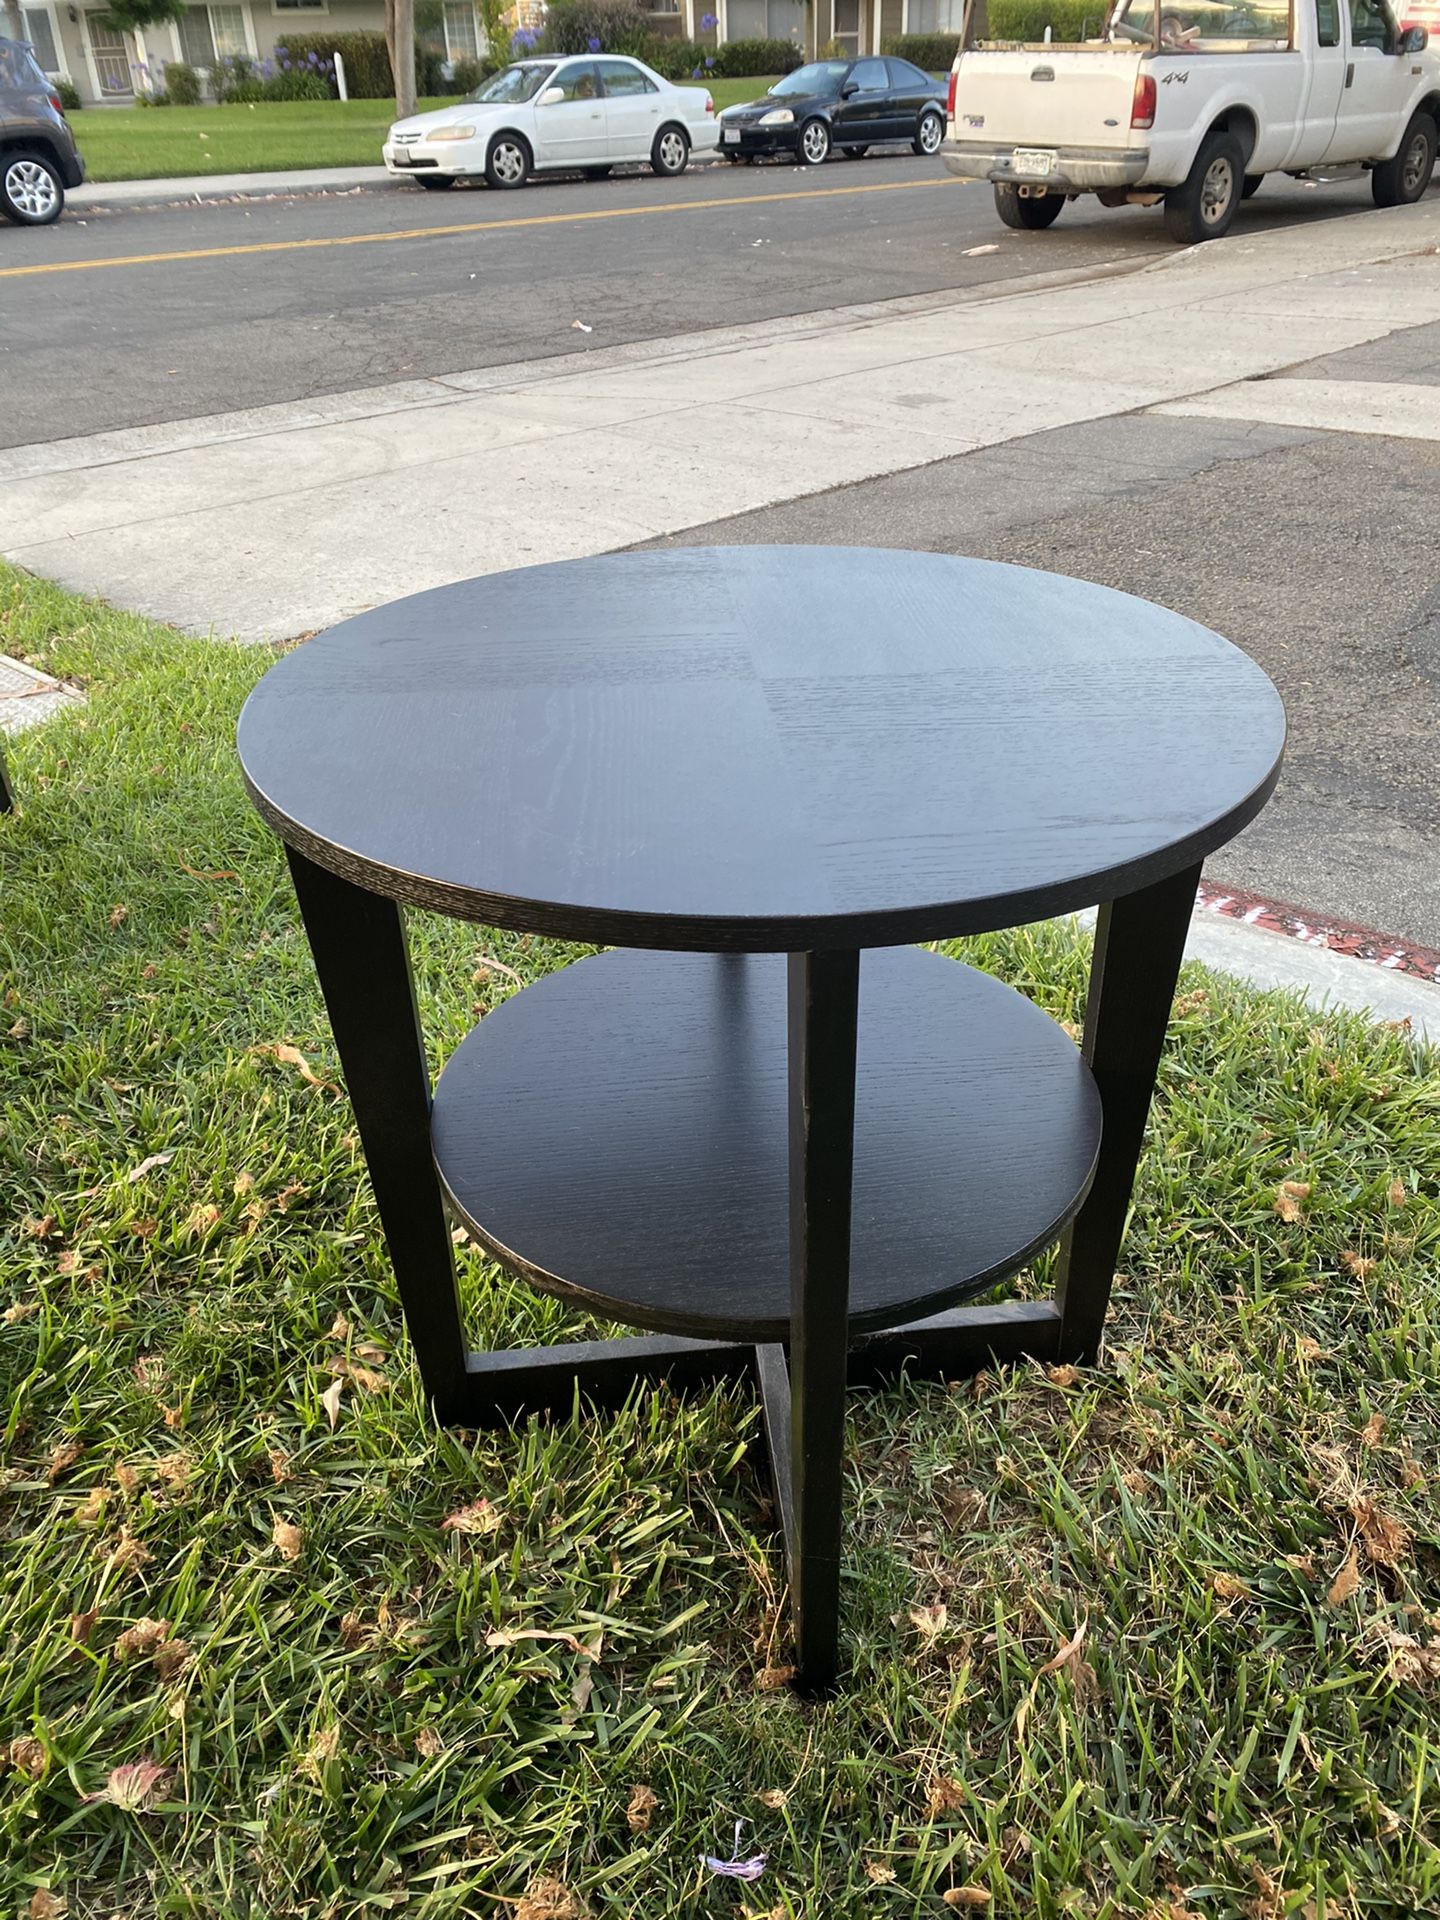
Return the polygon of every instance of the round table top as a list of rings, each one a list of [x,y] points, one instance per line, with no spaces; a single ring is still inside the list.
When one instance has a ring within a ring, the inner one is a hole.
[[[620,946],[764,951],[928,940],[1038,919],[1132,891],[1198,862],[1258,814],[1278,778],[1285,719],[1275,687],[1245,653],[1195,622],[1129,595],[1044,572],[922,552],[791,547],[709,547],[606,556],[494,575],[416,595],[352,619],[288,653],[262,678],[242,710],[237,743],[251,798],[285,842],[313,861],[380,895],[485,923]]]

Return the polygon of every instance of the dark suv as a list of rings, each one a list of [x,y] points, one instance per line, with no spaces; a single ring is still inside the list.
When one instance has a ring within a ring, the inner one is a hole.
[[[56,93],[26,45],[0,37],[0,215],[20,224],[45,224],[57,219],[63,208],[65,189],[78,186],[85,178],[85,167]]]

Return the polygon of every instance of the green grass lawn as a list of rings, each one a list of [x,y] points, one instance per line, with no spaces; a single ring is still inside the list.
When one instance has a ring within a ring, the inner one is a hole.
[[[380,146],[393,117],[393,101],[354,100],[313,103],[270,103],[217,107],[89,110],[71,113],[71,121],[93,182],[229,173],[380,164]],[[762,94],[772,82],[765,78],[708,82],[718,109]],[[457,104],[453,99],[421,100],[420,110]]]
[[[0,568],[0,649],[88,685],[89,704],[11,743],[20,811],[0,821],[3,1250],[0,1649],[0,1884],[5,1911],[93,1916],[595,1920],[831,1920],[973,1911],[1038,1920],[1407,1920],[1440,1910],[1440,1300],[1440,1065],[1404,1032],[1316,1014],[1191,972],[1183,986],[1121,1273],[1106,1365],[1086,1374],[1026,1367],[956,1386],[904,1385],[852,1399],[848,1431],[847,1688],[819,1707],[772,1683],[787,1657],[779,1556],[750,1394],[640,1394],[624,1412],[478,1437],[436,1433],[425,1418],[316,984],[278,847],[243,797],[232,746],[237,708],[270,655],[182,637]],[[418,991],[437,1059],[505,992],[568,958],[558,945],[414,915]],[[1084,996],[1084,941],[1052,926],[963,947],[1071,1023]],[[463,1290],[481,1342],[539,1341],[585,1324],[463,1250]],[[729,1852],[735,1820],[770,1864],[754,1886],[710,1880],[696,1855]]]

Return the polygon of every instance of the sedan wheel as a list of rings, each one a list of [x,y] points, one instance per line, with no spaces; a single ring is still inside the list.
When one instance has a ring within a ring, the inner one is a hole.
[[[651,161],[652,169],[658,175],[673,177],[683,174],[688,164],[690,146],[688,138],[680,128],[672,125],[663,128],[657,136],[652,149]]]
[[[934,111],[922,114],[912,149],[919,155],[932,156],[937,152],[943,141],[945,129],[944,122],[939,113]]]
[[[60,179],[49,163],[38,155],[22,153],[5,157],[0,175],[0,212],[16,223],[37,225],[50,223],[58,218],[64,204],[64,192]]]
[[[802,165],[818,166],[828,160],[831,144],[830,132],[824,122],[816,117],[804,122],[800,131],[797,147],[797,158]]]
[[[492,188],[503,190],[515,189],[524,185],[529,175],[531,158],[528,148],[517,135],[501,134],[491,144],[486,163],[486,178]]]
[[[856,146],[848,146],[842,150],[846,158],[858,160],[866,156],[869,150],[868,145],[860,145]]]

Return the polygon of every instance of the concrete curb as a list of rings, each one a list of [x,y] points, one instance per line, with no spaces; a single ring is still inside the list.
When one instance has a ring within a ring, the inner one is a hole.
[[[390,174],[382,165],[341,168],[323,168],[154,179],[85,184],[67,194],[67,208],[74,213],[121,211],[141,207],[168,207],[238,200],[413,190],[411,182]],[[703,171],[724,164],[717,154],[693,157],[688,171]]]

